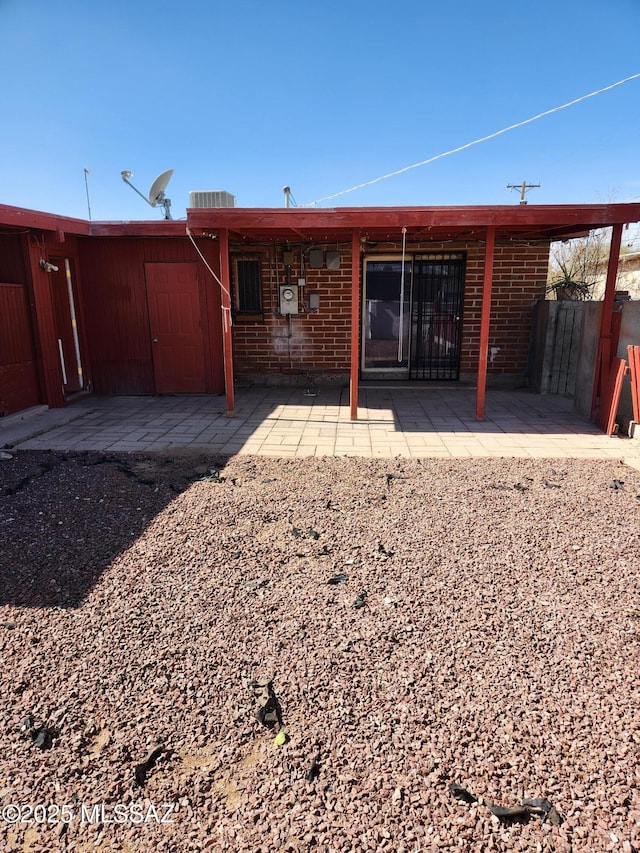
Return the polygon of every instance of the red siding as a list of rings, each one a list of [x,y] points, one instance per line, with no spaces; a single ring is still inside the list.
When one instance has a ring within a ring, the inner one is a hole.
[[[220,300],[218,287],[203,266],[188,239],[163,239],[89,238],[79,241],[90,360],[95,392],[108,395],[143,395],[156,393],[154,377],[145,275],[145,262],[196,262],[201,288],[201,315],[206,365],[206,390],[210,393],[220,393],[224,390],[221,348]],[[208,261],[216,268],[215,252],[205,246],[211,256]]]
[[[27,277],[23,241],[22,236],[18,235],[0,234],[0,281],[24,284],[27,282]]]
[[[31,319],[24,252],[22,237],[18,235],[0,235],[0,417],[40,403],[40,397],[36,366],[36,356]]]
[[[51,407],[62,407],[65,402],[65,392],[58,343],[62,331],[59,326],[54,298],[55,284],[51,274],[40,268],[41,259],[51,262],[57,258],[56,265],[62,267],[64,258],[68,258],[74,270],[78,270],[76,237],[69,235],[63,236],[62,242],[58,242],[58,233],[44,233],[42,234],[29,234],[24,241],[32,299],[32,314],[43,400]],[[82,339],[84,322],[81,297],[76,305],[79,334]],[[54,275],[63,275],[60,270]]]
[[[89,239],[80,241],[80,258],[83,276],[88,346],[94,392],[107,395],[130,394],[151,394],[154,390],[144,282],[144,257],[142,241],[130,240]]]
[[[0,415],[9,414],[36,405],[40,402],[30,315],[25,286],[21,284],[0,283]]]

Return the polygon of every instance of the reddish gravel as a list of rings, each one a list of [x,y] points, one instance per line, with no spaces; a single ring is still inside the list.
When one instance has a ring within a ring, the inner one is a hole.
[[[30,452],[0,464],[0,527],[3,537],[0,597],[0,809],[0,851],[442,851],[640,851],[640,706],[639,635],[640,473],[620,464],[592,461],[303,459],[288,461],[243,456],[230,459],[80,456]],[[258,722],[252,679],[269,676],[281,707],[286,744]],[[509,822],[493,816],[484,802],[515,807],[525,798],[547,799],[564,819],[560,825],[536,815]],[[449,786],[459,785],[481,802],[457,800]],[[32,730],[19,731],[29,714]]]

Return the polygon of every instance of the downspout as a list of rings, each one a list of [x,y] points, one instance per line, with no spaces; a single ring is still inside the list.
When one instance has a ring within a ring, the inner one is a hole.
[[[592,421],[595,419],[600,397],[605,388],[612,360],[616,354],[611,352],[613,313],[615,298],[615,292],[621,244],[623,223],[616,223],[613,227],[612,232],[603,305],[602,310],[599,339],[595,365],[591,411],[590,416]]]
[[[352,236],[352,248],[351,315],[350,394],[350,419],[355,422],[358,418],[358,392],[359,358],[360,307],[360,233],[353,229]]]
[[[485,257],[481,317],[477,383],[476,412],[476,420],[483,421],[485,416],[485,400],[490,322],[493,269],[495,242],[495,225],[487,226],[486,236]]]

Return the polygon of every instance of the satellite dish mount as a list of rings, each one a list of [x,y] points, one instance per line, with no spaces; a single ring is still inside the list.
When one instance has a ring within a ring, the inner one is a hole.
[[[172,218],[170,211],[171,200],[165,197],[165,191],[174,170],[170,169],[158,176],[151,186],[148,197],[144,196],[130,181],[134,174],[130,171],[121,171],[122,180],[126,183],[152,207],[160,205],[164,208],[164,220],[171,220]]]

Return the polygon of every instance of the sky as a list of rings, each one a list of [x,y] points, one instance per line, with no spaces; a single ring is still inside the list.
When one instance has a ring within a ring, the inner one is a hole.
[[[401,3],[326,0],[323,4],[286,0],[190,0],[0,0],[0,203],[92,220],[161,220],[163,209],[151,207],[120,179],[123,169],[133,172],[132,182],[145,197],[155,178],[167,169],[175,170],[166,191],[174,219],[185,218],[190,192],[224,190],[234,195],[238,207],[283,207],[285,184],[291,187],[292,203],[302,206],[341,192],[318,207],[518,204],[520,195],[507,184],[541,184],[526,194],[530,205],[640,200],[640,78],[453,154],[346,194],[342,191],[436,156],[640,73],[640,0],[455,0],[405,0]]]

